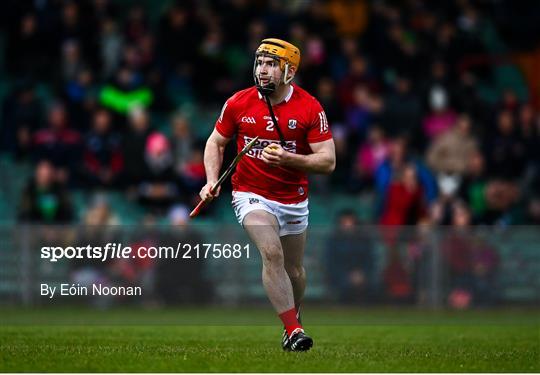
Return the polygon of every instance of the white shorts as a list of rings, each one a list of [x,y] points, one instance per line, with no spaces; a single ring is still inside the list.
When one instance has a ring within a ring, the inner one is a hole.
[[[292,234],[299,234],[305,231],[308,225],[308,217],[309,213],[308,206],[308,199],[302,202],[293,204],[285,204],[267,199],[259,195],[253,193],[233,191],[232,205],[239,224],[243,225],[243,220],[248,213],[255,210],[263,210],[275,216],[278,222],[279,228],[279,237]]]

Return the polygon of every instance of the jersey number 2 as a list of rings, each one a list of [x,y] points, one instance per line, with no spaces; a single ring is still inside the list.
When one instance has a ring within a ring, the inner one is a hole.
[[[266,130],[272,132],[270,131],[274,131],[274,124],[272,120],[268,120],[270,121],[267,121],[267,125]]]

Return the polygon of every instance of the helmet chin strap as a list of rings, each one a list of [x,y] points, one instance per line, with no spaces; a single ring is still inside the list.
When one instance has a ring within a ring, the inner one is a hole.
[[[255,83],[257,90],[262,94],[260,95],[266,96],[270,95],[276,91],[278,85],[272,81],[266,85],[262,85],[260,81],[260,77],[256,75],[255,71],[256,69],[255,64],[253,70],[253,75]],[[285,63],[284,70],[280,79],[278,83],[289,84],[293,80],[294,76],[288,77],[289,73],[289,63]]]
[[[254,78],[257,89],[263,96],[272,95],[270,94],[274,93],[278,86],[273,80],[271,77],[270,80],[268,84],[264,85],[261,83],[260,74],[258,76],[254,74]]]
[[[264,86],[258,81],[256,85],[257,89],[261,94],[261,95],[266,96],[270,95],[275,92],[276,88],[276,86],[274,82],[271,82]]]

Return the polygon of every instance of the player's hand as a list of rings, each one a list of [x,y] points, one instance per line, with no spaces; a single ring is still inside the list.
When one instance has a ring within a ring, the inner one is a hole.
[[[210,201],[214,198],[218,196],[219,196],[220,190],[221,187],[218,187],[214,193],[212,195],[211,190],[215,183],[216,182],[207,182],[203,187],[200,192],[199,195],[202,200],[206,201]]]
[[[263,161],[270,165],[275,166],[283,166],[288,158],[288,152],[283,149],[280,144],[270,144],[264,148],[261,156]]]

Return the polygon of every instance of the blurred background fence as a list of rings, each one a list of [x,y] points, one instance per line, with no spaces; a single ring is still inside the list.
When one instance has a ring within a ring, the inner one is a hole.
[[[306,302],[333,305],[337,304],[361,306],[384,305],[466,308],[473,307],[495,307],[515,305],[538,306],[540,302],[540,254],[537,247],[540,237],[536,227],[515,227],[502,231],[488,228],[402,227],[389,228],[369,226],[356,226],[343,215],[337,228],[314,224],[309,232],[305,261],[308,277]],[[183,249],[178,259],[151,259],[138,257],[120,260],[74,259],[61,259],[56,262],[41,258],[41,246],[104,246],[108,242],[132,247],[169,246],[176,249],[178,243],[196,245],[205,243],[238,244],[243,248],[248,242],[242,230],[235,226],[188,226],[172,228],[168,226],[116,226],[104,227],[36,226],[1,226],[0,279],[0,296],[3,305],[84,305],[107,307],[124,305],[147,306],[184,305],[237,305],[267,302],[261,279],[261,261],[257,250],[251,245],[249,259],[245,250],[238,259],[214,258],[211,250],[207,259],[197,259],[194,250],[189,253],[190,259],[182,258]],[[41,283],[59,287],[61,283],[83,287],[98,283],[108,286],[142,286],[142,296],[132,297],[57,297],[53,300],[39,294]]]

